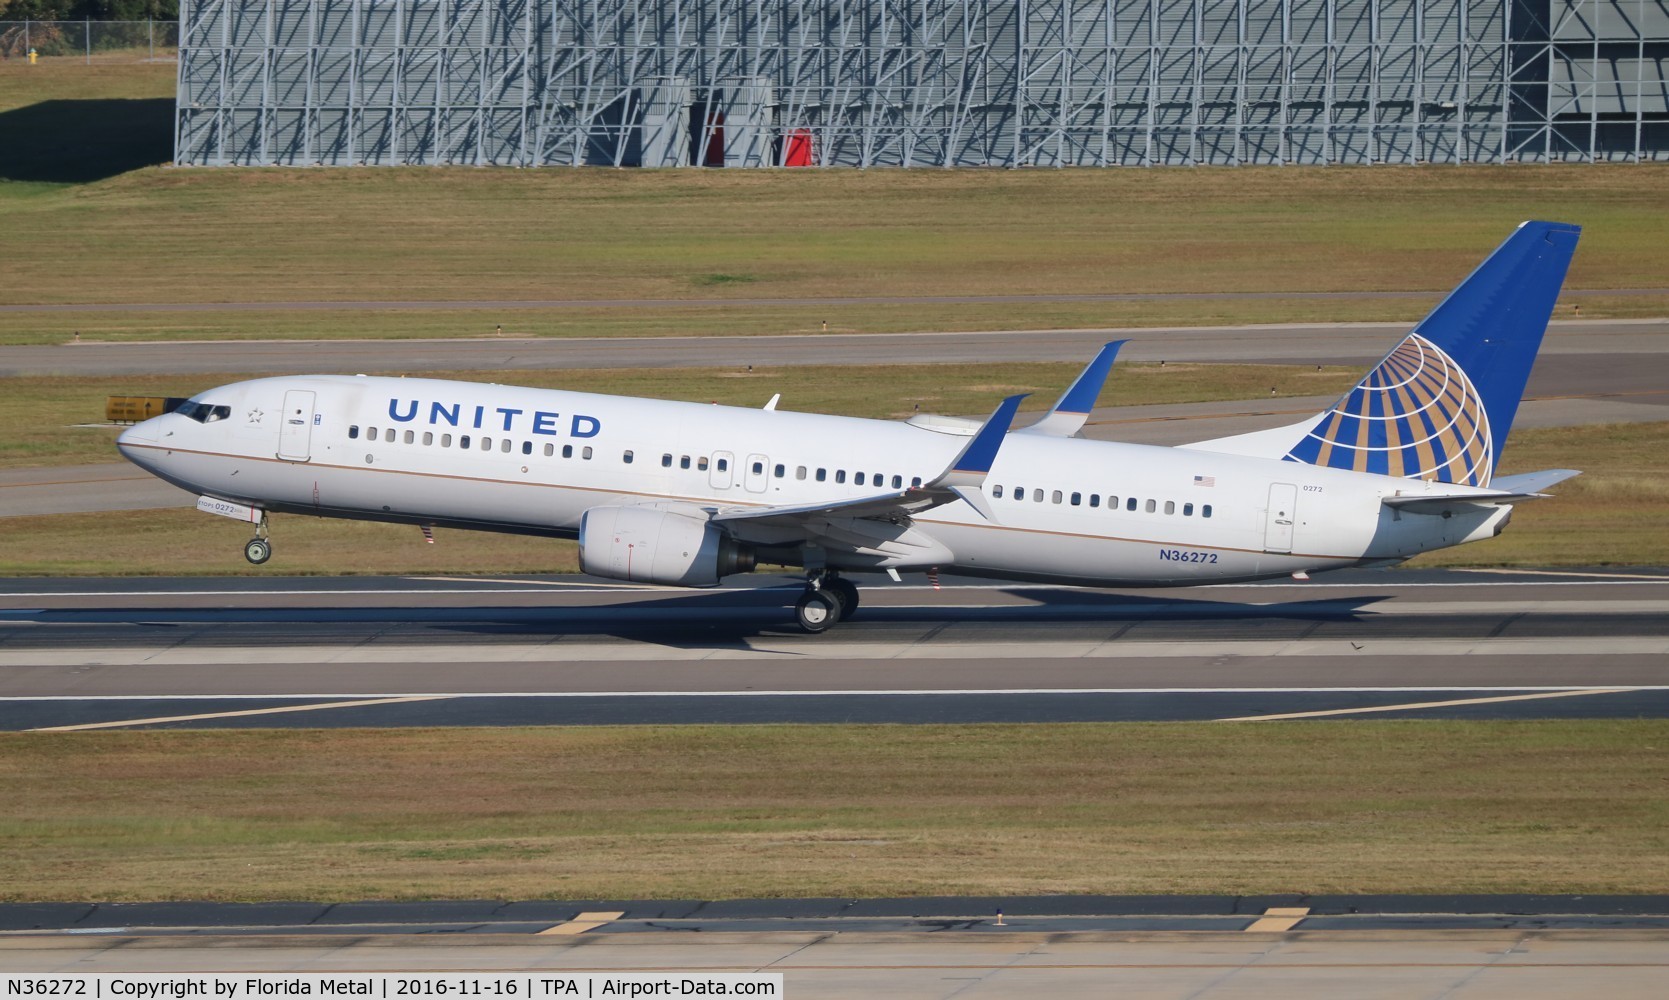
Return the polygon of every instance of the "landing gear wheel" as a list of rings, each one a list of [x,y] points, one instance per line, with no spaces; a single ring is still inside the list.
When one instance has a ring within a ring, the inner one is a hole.
[[[247,542],[244,551],[245,558],[252,564],[259,565],[265,563],[271,557],[271,543],[264,538],[256,537]]]
[[[796,603],[797,620],[800,626],[806,633],[817,634],[824,632],[840,619],[840,605],[835,597],[821,590],[807,590]]]
[[[854,584],[842,577],[825,578],[822,584],[822,589],[831,593],[836,597],[840,605],[839,621],[849,620],[855,613],[858,608],[860,601],[858,588]]]

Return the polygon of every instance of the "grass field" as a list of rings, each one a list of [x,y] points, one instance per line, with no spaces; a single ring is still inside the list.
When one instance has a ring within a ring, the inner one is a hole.
[[[1669,723],[1659,720],[1569,722],[1403,722],[872,727],[828,726],[152,732],[0,735],[0,775],[11,806],[0,820],[0,899],[690,898],[1055,893],[1474,892],[1669,892]]]
[[[1669,209],[1669,164],[1628,166],[1020,171],[681,171],[414,169],[336,170],[133,169],[89,183],[0,183],[0,231],[22,252],[5,258],[0,303],[597,299],[648,298],[720,303],[740,298],[1027,294],[1446,290],[1525,217],[1562,217],[1589,227],[1569,284],[1582,289],[1662,287],[1669,259],[1659,222]],[[418,336],[487,330],[499,323],[540,335],[821,329],[1001,328],[1418,317],[1430,301],[1387,299],[1338,303],[1278,299],[937,307],[732,307],[721,312],[668,308],[515,314],[492,311],[317,316],[227,312],[58,316],[26,313],[0,315],[0,342],[49,342],[81,328],[84,337]],[[1669,295],[1583,299],[1585,316],[1669,313]],[[119,67],[95,67],[111,94],[155,94],[158,79],[122,80]],[[35,101],[5,114],[25,114],[52,90],[38,78],[25,78]]]
[[[231,520],[180,509],[0,518],[0,575],[188,575],[483,574],[576,572],[578,566],[574,543],[472,532],[438,530],[436,545],[425,544],[416,528],[291,516],[274,517],[275,556],[262,568],[250,567],[240,555],[249,528]],[[1507,532],[1496,538],[1418,557],[1412,565],[1485,566],[1669,565],[1669,454],[1662,446],[1669,424],[1641,424],[1524,431],[1513,436],[1503,472],[1566,467],[1586,470],[1584,475],[1557,487],[1553,499],[1520,505]]]

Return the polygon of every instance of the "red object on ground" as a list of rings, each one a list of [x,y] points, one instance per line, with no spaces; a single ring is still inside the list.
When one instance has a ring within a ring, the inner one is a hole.
[[[787,167],[808,167],[813,165],[813,151],[812,134],[809,129],[796,129],[789,132],[785,138],[785,145],[783,165]]]

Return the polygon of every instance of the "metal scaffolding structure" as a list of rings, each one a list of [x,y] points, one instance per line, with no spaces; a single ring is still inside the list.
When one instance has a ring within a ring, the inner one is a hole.
[[[1441,163],[1669,159],[1669,0],[242,0],[183,0],[175,161],[200,165],[1006,166]]]

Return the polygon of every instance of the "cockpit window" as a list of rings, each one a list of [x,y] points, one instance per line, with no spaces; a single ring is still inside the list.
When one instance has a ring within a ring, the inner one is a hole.
[[[188,400],[179,406],[175,412],[188,417],[201,423],[209,423],[225,419],[230,416],[230,407],[226,405],[213,405],[192,400]]]

